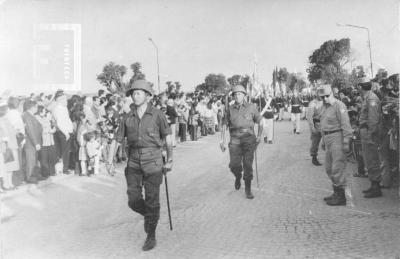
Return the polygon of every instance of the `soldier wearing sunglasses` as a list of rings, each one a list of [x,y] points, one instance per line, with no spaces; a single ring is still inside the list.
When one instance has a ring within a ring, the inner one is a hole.
[[[350,150],[350,141],[353,136],[347,109],[344,103],[334,97],[332,90],[330,85],[324,85],[319,88],[317,93],[323,102],[320,125],[323,138],[323,149],[325,149],[325,163],[326,173],[332,182],[334,193],[323,200],[328,204],[326,205],[335,206],[346,205],[345,189],[347,180],[347,177],[345,172],[346,160],[346,155]]]

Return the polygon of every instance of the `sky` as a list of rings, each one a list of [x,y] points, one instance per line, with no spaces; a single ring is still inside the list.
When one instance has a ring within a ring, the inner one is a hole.
[[[37,61],[36,47],[40,41],[34,33],[34,24],[79,24],[81,29],[80,54],[81,88],[83,92],[94,92],[102,87],[96,79],[105,64],[111,61],[128,67],[135,62],[140,62],[147,79],[157,85],[157,65],[155,48],[147,38],[152,38],[158,47],[161,89],[165,88],[165,81],[180,81],[185,91],[192,91],[196,85],[201,84],[208,73],[221,73],[228,77],[237,74],[252,74],[256,62],[259,81],[267,84],[271,83],[273,67],[286,67],[289,72],[300,72],[307,78],[308,56],[326,40],[350,38],[355,60],[350,66],[364,65],[369,76],[369,54],[366,30],[336,25],[340,23],[368,27],[370,31],[372,57],[374,72],[383,67],[391,74],[400,72],[400,0],[328,0],[219,0],[186,1],[182,0],[157,1],[116,0],[112,1],[92,0],[0,0],[0,89],[10,88],[15,93],[23,93],[39,91],[44,79],[35,77]],[[51,63],[51,57],[47,57],[50,62],[40,63],[42,73],[50,76],[46,83],[52,78],[62,74],[65,69]],[[125,79],[129,80],[129,73]]]

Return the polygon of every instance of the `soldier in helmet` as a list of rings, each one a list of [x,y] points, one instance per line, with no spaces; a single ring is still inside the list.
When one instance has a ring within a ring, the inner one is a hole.
[[[147,234],[146,240],[142,248],[145,251],[152,249],[156,246],[155,232],[159,217],[160,209],[159,194],[163,173],[172,169],[172,146],[171,131],[164,113],[150,104],[149,100],[152,95],[152,89],[148,82],[144,80],[137,80],[125,94],[132,97],[133,105],[131,112],[121,121],[117,138],[120,143],[126,136],[128,148],[128,160],[125,175],[127,183],[128,205],[132,210],[144,216],[144,229]],[[162,148],[166,146],[167,156],[165,165],[163,165]],[[144,186],[144,199],[141,193]]]
[[[232,92],[235,102],[229,107],[227,107],[223,120],[221,148],[224,152],[225,148],[225,133],[227,128],[229,129],[230,137],[229,149],[230,159],[229,167],[235,178],[235,189],[239,190],[241,186],[242,172],[243,170],[243,177],[245,184],[245,190],[246,198],[253,199],[254,197],[251,191],[251,182],[253,178],[253,170],[252,166],[254,157],[254,152],[258,144],[260,143],[263,129],[261,122],[260,124],[262,118],[254,104],[245,102],[246,90],[241,84],[233,87]],[[258,133],[256,137],[254,132],[254,124],[258,124]]]
[[[365,198],[373,198],[383,196],[380,188],[381,174],[380,163],[378,150],[379,134],[379,124],[383,122],[380,120],[381,114],[381,104],[379,98],[371,91],[372,83],[362,77],[362,82],[358,84],[360,94],[362,98],[362,102],[359,120],[359,125],[362,149],[363,159],[366,165],[368,172],[368,177],[372,185],[368,189],[363,191]]]
[[[324,85],[319,88],[317,93],[323,102],[320,120],[320,126],[323,138],[323,147],[325,150],[325,166],[326,172],[331,181],[332,181],[334,193],[324,199],[327,204],[331,206],[346,205],[345,189],[347,181],[347,176],[345,172],[346,160],[346,155],[350,150],[350,141],[352,137],[352,129],[350,125],[348,113],[346,106],[339,100],[335,98],[330,85]]]

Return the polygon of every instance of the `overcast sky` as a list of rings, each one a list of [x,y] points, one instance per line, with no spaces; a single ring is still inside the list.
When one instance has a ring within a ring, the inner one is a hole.
[[[400,72],[400,21],[398,0],[360,0],[356,1],[336,0],[292,0],[263,0],[227,0],[219,1],[213,0],[191,1],[176,0],[160,1],[147,1],[119,0],[113,1],[57,0],[53,1],[45,0],[2,0],[0,7],[1,84],[1,88],[12,88],[16,92],[26,91],[32,87],[33,63],[33,24],[44,23],[64,23],[81,24],[82,32],[82,87],[84,92],[96,91],[100,86],[95,77],[100,73],[104,64],[111,61],[128,66],[134,62],[141,62],[147,79],[157,85],[157,71],[155,50],[147,38],[153,38],[159,49],[160,71],[162,87],[165,81],[179,81],[184,85],[184,90],[189,91],[202,82],[208,73],[222,73],[228,77],[234,74],[251,74],[254,66],[254,57],[257,56],[259,80],[265,83],[270,83],[274,66],[285,67],[291,72],[301,72],[307,77],[308,56],[326,40],[349,37],[356,56],[355,66],[360,64],[369,67],[369,56],[366,31],[347,27],[339,27],[336,23],[345,23],[368,27],[371,34],[372,56],[375,73],[380,66],[387,69],[390,74]]]

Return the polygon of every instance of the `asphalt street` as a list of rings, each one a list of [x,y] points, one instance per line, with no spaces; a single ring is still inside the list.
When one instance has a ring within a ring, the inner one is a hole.
[[[142,252],[141,247],[144,241],[143,218],[130,210],[127,205],[126,184],[123,174],[123,164],[119,164],[117,176],[111,177],[104,173],[94,177],[69,176],[38,186],[31,186],[2,196],[1,252],[2,258],[97,258],[303,258],[400,258],[400,204],[396,189],[383,190],[383,198],[365,200],[360,191],[368,186],[368,180],[351,177],[347,194],[350,201],[346,207],[328,207],[321,199],[331,193],[331,185],[322,167],[313,166],[309,154],[309,133],[303,120],[302,125],[303,129],[300,135],[294,135],[289,121],[282,121],[275,124],[275,138],[273,144],[260,144],[257,152],[259,180],[259,188],[254,178],[253,186],[254,200],[246,200],[243,187],[238,191],[234,190],[234,178],[228,169],[229,152],[222,153],[219,148],[219,134],[202,138],[195,142],[180,143],[175,150],[173,170],[168,176],[174,231],[169,230],[164,184],[161,190],[161,218],[157,233],[158,245],[153,251]],[[346,170],[349,175],[356,169],[356,164],[349,163]],[[320,162],[324,162],[324,154],[320,152]]]

